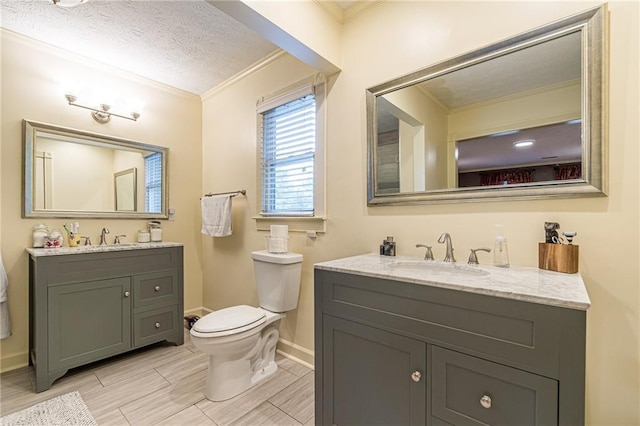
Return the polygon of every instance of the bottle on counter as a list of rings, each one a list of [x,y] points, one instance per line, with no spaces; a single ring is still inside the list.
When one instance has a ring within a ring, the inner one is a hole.
[[[509,268],[509,259],[508,255],[507,240],[504,234],[504,225],[496,225],[497,231],[496,239],[494,244],[494,248],[493,252],[494,256],[494,266]]]

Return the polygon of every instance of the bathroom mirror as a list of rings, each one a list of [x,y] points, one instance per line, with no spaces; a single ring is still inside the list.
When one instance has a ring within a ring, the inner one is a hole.
[[[119,218],[160,219],[167,218],[167,163],[168,149],[134,141],[31,121],[23,120],[24,142],[23,217],[96,218]]]
[[[367,89],[368,205],[409,204],[561,197],[606,196],[606,137],[605,133],[606,71],[605,35],[606,5],[544,26]]]

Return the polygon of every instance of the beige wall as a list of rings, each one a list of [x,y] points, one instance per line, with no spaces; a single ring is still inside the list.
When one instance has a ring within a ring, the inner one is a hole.
[[[60,228],[66,219],[21,219],[22,119],[28,119],[169,147],[169,175],[170,205],[176,208],[176,220],[163,222],[165,240],[185,243],[185,309],[199,309],[202,304],[202,273],[199,231],[193,223],[199,223],[199,197],[201,193],[201,102],[199,97],[87,62],[26,40],[11,33],[2,31],[1,167],[0,172],[2,200],[0,207],[2,257],[9,276],[9,305],[14,335],[1,341],[1,357],[3,370],[27,364],[28,338],[28,258],[24,248],[31,246],[31,232],[34,225],[41,222]],[[88,111],[67,105],[56,80],[64,76],[80,80],[88,80],[97,85],[109,85],[146,103],[141,119],[137,122],[114,118],[109,124],[99,125],[90,116]],[[108,227],[112,235],[127,234],[125,241],[135,241],[136,230],[147,225],[145,220],[88,220],[80,219],[81,234],[91,236],[95,244],[102,227]],[[82,186],[82,176],[77,176],[76,185]]]
[[[287,54],[246,78],[228,86],[223,90],[204,97],[203,102],[203,184],[205,192],[222,192],[247,189],[246,197],[240,196],[233,198],[233,236],[221,238],[202,237],[203,268],[204,282],[203,305],[211,310],[238,304],[258,305],[250,251],[264,249],[264,232],[257,231],[254,217],[259,213],[260,205],[258,198],[257,177],[257,139],[256,102],[259,97],[271,94],[315,73],[313,69]],[[311,327],[313,315],[312,250],[306,245],[313,242],[306,240],[301,233],[290,233],[289,250],[299,252],[309,259],[304,261],[304,281],[301,289],[300,308],[285,319],[281,328],[281,337],[309,349],[313,347],[313,333]],[[308,356],[306,361],[312,362],[312,357]],[[305,319],[296,322],[301,317]]]
[[[587,359],[587,418],[590,425],[640,424],[640,364],[639,221],[638,80],[638,24],[639,6],[637,2],[609,2],[611,31],[610,122],[610,190],[607,198],[451,204],[398,207],[366,207],[365,89],[414,70],[598,5],[590,2],[383,2],[348,20],[342,30],[342,72],[329,80],[327,132],[327,232],[313,242],[297,234],[291,249],[304,253],[304,271],[299,308],[287,317],[281,336],[306,349],[313,350],[312,290],[312,264],[323,260],[376,251],[381,240],[388,235],[395,235],[400,255],[420,256],[414,243],[434,243],[443,230],[451,233],[459,258],[464,259],[469,248],[493,244],[495,223],[505,223],[512,265],[537,266],[537,244],[543,237],[543,221],[558,221],[564,229],[577,230],[580,248],[580,268],[593,304],[588,313]],[[264,92],[295,81],[299,65],[289,57],[242,82],[204,100],[203,161],[205,190],[224,190],[248,187],[248,198],[235,200],[235,235],[225,239],[203,239],[205,274],[204,305],[212,309],[239,303],[256,304],[249,251],[263,246],[251,217],[257,210],[255,191],[255,99]],[[445,253],[436,243],[435,254],[439,259]],[[489,255],[479,260],[489,262]]]

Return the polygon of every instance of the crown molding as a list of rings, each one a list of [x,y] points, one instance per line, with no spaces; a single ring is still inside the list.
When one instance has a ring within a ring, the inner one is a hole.
[[[99,61],[77,54],[6,29],[0,27],[0,35],[2,39],[10,40],[45,54],[49,54],[61,59],[75,62],[81,65],[96,69],[102,72],[110,73],[117,77],[167,92],[186,97],[199,97],[199,95],[165,84]]]
[[[287,52],[282,49],[276,49],[275,51],[257,61],[243,70],[201,95],[201,99],[204,100],[222,91],[248,76],[261,70],[273,63],[279,60],[283,57],[288,54]]]

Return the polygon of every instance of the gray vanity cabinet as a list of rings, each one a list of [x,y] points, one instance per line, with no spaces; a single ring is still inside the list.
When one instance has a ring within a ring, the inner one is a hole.
[[[37,256],[32,254],[29,261],[30,279],[30,362],[36,369],[36,392],[45,391],[69,369],[150,344],[165,340],[180,345],[184,340],[181,316],[183,309],[183,250],[181,246],[159,248]]]
[[[584,425],[585,311],[539,304],[432,286],[315,268],[315,312],[316,424],[357,425],[391,424],[466,425]]]

